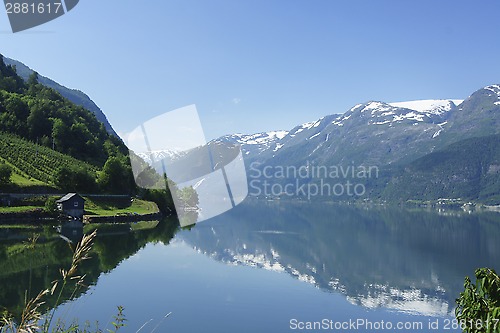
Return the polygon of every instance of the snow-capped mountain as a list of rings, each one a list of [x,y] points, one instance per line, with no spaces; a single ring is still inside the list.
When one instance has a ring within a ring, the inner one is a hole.
[[[389,103],[378,101],[371,101],[355,105],[343,114],[326,116],[316,121],[303,124],[292,129],[280,139],[274,139],[269,146],[261,146],[257,153],[251,150],[245,157],[250,161],[258,161],[264,164],[303,165],[309,161],[320,165],[345,164],[354,163],[358,165],[384,165],[408,162],[451,143],[474,136],[498,133],[500,129],[500,112],[494,113],[493,110],[500,106],[500,85],[490,85],[476,92],[466,99],[421,100]],[[246,144],[242,142],[242,149],[246,149]]]
[[[451,110],[463,102],[463,100],[418,100],[414,101],[400,102],[393,103],[389,103],[390,105],[395,107],[409,109],[424,113],[432,114],[436,114],[440,115]]]
[[[486,87],[483,89],[490,91],[495,94],[496,94],[497,98],[500,99],[500,85],[491,85]],[[497,101],[493,103],[496,105],[500,105],[500,101]],[[493,96],[493,94],[489,94],[489,96]]]
[[[495,134],[500,134],[500,85],[490,85],[475,92],[463,101],[455,99],[394,102],[371,101],[355,105],[343,114],[328,115],[317,120],[299,125],[289,130],[266,132],[248,135],[242,134],[226,135],[210,142],[215,152],[222,143],[240,145],[247,168],[257,161],[260,168],[271,167],[299,167],[308,165],[327,166],[374,166],[384,171],[385,178],[380,178],[371,184],[378,192],[385,188],[400,168],[405,166],[419,158],[445,148],[451,144],[465,139]],[[140,155],[149,162],[163,158],[174,159],[180,156],[172,152],[155,152],[150,156]],[[278,179],[277,182],[286,182],[286,179]]]
[[[421,101],[416,101],[393,103],[387,103],[375,101],[371,101],[367,103],[357,105],[352,108],[343,116],[339,118],[333,123],[338,126],[344,126],[344,123],[352,117],[366,119],[366,125],[384,125],[388,124],[390,126],[394,123],[409,122],[423,122],[432,123],[436,121],[445,120],[448,113],[456,108],[455,102],[460,102],[462,101],[442,100],[438,101],[432,100],[423,100]]]
[[[282,145],[278,143],[282,139],[290,132],[282,130],[278,131],[264,132],[250,135],[242,134],[238,134],[226,135],[215,140],[212,142],[227,142],[240,145],[244,156],[249,155],[254,156],[268,150],[277,151]]]
[[[451,144],[475,137],[481,137],[500,133],[500,85],[490,85],[475,92],[463,101],[455,99],[439,100],[427,100],[387,103],[379,101],[371,101],[356,105],[343,114],[326,116],[316,121],[303,124],[282,133],[281,137],[260,134],[255,137],[262,138],[256,150],[254,140],[240,141],[247,167],[267,168],[271,170],[291,167],[296,169],[312,165],[325,167],[338,166],[356,166],[375,167],[381,171],[380,177],[360,181],[366,189],[369,196],[380,197],[392,182],[399,181],[402,168],[429,154],[447,149]],[[432,175],[433,182],[441,182],[446,190],[431,192],[437,194],[455,197],[467,194],[460,192],[448,192],[455,187],[449,182],[453,179],[460,179],[465,183],[470,181],[468,173],[482,174],[482,170],[455,170],[450,166],[448,174]],[[272,184],[283,185],[298,180],[292,176],[280,176],[272,180]],[[445,155],[440,159],[432,159],[428,169],[440,161],[451,164]],[[300,179],[305,183],[320,183],[320,179]],[[413,179],[413,184],[419,183],[428,187],[437,186]],[[340,179],[326,179],[332,187]],[[495,170],[497,162],[493,161],[486,163]],[[406,196],[413,197],[412,184]],[[479,193],[482,189],[477,189],[469,193]],[[337,200],[348,200],[353,198],[343,197]],[[252,172],[253,175],[264,173]]]
[[[425,123],[432,127],[431,139],[437,137],[443,130],[446,125],[446,119],[448,114],[457,108],[463,100],[421,100],[405,102],[389,103],[374,101],[356,105],[342,115],[335,114],[323,117],[317,120],[299,125],[288,131],[283,130],[250,134],[234,134],[226,135],[212,141],[210,143],[227,142],[240,145],[245,159],[250,161],[259,160],[263,161],[277,156],[281,150],[303,145],[314,146],[307,156],[319,150],[324,146],[329,146],[337,133],[343,132],[341,128],[350,128],[361,125],[375,125],[381,129],[385,125],[391,127],[398,124],[405,123],[413,125],[420,123]],[[149,164],[166,158],[172,160],[182,156],[182,153],[171,151],[157,151],[137,154]],[[428,132],[429,128],[421,128],[422,132]],[[362,124],[358,123],[365,120]]]
[[[330,115],[313,122],[309,122],[295,127],[289,131],[281,131],[279,136],[263,133],[252,135],[227,136],[223,139],[231,138],[241,144],[246,160],[267,163],[300,163],[319,159],[319,163],[327,158],[336,157],[336,163],[349,162],[360,159],[349,156],[355,154],[362,145],[375,143],[377,140],[367,140],[372,135],[376,135],[382,145],[389,145],[385,150],[394,151],[393,145],[399,145],[398,141],[403,137],[415,136],[415,143],[425,139],[431,140],[439,136],[446,127],[448,118],[456,109],[461,100],[422,100],[405,102],[389,103],[374,101],[356,105],[341,115]],[[379,150],[366,149],[366,153],[373,154],[378,154]],[[345,150],[349,145],[355,145],[354,149]],[[338,151],[344,155],[335,156]],[[394,160],[399,159],[399,154]],[[404,154],[407,152],[399,151]]]
[[[135,153],[147,163],[152,166],[159,161],[166,159],[170,160],[171,161],[176,159],[184,155],[184,153],[182,152],[167,150],[162,150],[164,151],[141,152]]]

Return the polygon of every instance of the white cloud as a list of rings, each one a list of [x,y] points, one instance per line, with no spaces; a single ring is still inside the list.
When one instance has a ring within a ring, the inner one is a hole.
[[[238,104],[241,102],[241,99],[236,97],[232,99],[232,102],[237,105]]]

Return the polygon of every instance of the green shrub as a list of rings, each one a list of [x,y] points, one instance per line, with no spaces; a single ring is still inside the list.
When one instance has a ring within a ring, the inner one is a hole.
[[[0,185],[5,185],[10,183],[11,182],[12,168],[8,165],[4,163],[1,163],[0,166]]]
[[[494,270],[487,268],[480,268],[475,271],[476,283],[473,285],[469,277],[465,278],[464,290],[456,301],[457,305],[455,312],[457,319],[461,326],[463,332],[472,333],[491,333],[500,331],[500,278]]]
[[[57,202],[56,204],[57,198],[55,197],[49,197],[45,202],[45,211],[49,213],[56,213],[57,211]]]

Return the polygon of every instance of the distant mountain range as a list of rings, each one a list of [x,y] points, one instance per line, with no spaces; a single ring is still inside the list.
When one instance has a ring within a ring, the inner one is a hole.
[[[49,78],[39,75],[39,82],[45,86],[53,89],[59,92],[62,96],[66,98],[76,105],[81,106],[93,113],[99,121],[103,123],[108,133],[112,134],[118,137],[117,133],[114,130],[101,109],[92,101],[88,95],[78,90],[68,88],[56,82]],[[5,57],[3,57],[5,64],[15,66],[18,75],[26,81],[34,71],[24,64],[16,60]]]
[[[398,103],[388,103],[372,101],[355,106],[342,115],[333,115],[324,117],[316,121],[297,126],[280,137],[270,135],[268,141],[247,142],[246,136],[234,137],[235,141],[241,145],[249,159],[257,159],[266,165],[273,160],[279,163],[302,163],[315,161],[317,164],[330,163],[340,164],[344,163],[367,164],[388,164],[414,158],[420,149],[423,153],[432,151],[437,137],[446,130],[450,116],[458,109],[455,103],[462,101],[440,100],[427,100]],[[431,147],[420,147],[425,143],[432,143]],[[259,144],[259,149],[255,152],[254,145]],[[266,137],[264,132],[259,137]]]
[[[302,197],[336,201],[369,200],[406,202],[411,201],[435,201],[441,199],[449,199],[453,202],[479,201],[490,204],[500,204],[500,152],[495,148],[500,146],[500,98],[500,85],[490,85],[475,92],[465,100],[426,100],[392,103],[372,101],[356,105],[343,114],[328,115],[315,121],[299,125],[291,129],[253,134],[232,134],[223,136],[210,142],[214,151],[224,144],[240,145],[248,172],[248,180],[254,196],[273,198],[293,198]],[[190,154],[164,151],[151,154],[140,154],[147,162],[154,156],[153,167],[162,172],[161,159],[173,160]],[[375,170],[374,174],[363,174],[363,170]],[[351,190],[358,184],[357,194]],[[302,191],[304,186],[313,194]]]
[[[250,160],[257,160],[267,165],[273,159],[281,163],[296,157],[294,162],[329,160],[339,163],[391,163],[404,157],[407,152],[391,149],[400,144],[410,144],[415,146],[425,139],[422,134],[431,136],[427,139],[433,139],[440,135],[446,126],[448,118],[462,101],[458,100],[424,100],[418,101],[395,103],[386,103],[373,101],[355,106],[342,115],[330,115],[313,122],[302,124],[288,131],[273,132],[250,135],[231,135],[225,136],[214,141],[231,141],[241,145],[245,155]],[[378,141],[386,151],[385,154],[378,149],[373,150],[370,146]],[[370,140],[371,136],[375,136],[377,140]],[[368,152],[365,156],[360,150]],[[415,135],[415,140],[408,139]],[[356,146],[354,150],[349,147]],[[409,126],[420,126],[414,128]]]
[[[262,178],[263,170],[275,171],[322,168],[326,170],[342,167],[358,170],[365,168],[376,168],[377,174],[360,180],[354,172],[347,172],[343,177],[319,176],[310,173],[296,185],[311,184],[321,185],[328,182],[332,186],[344,180],[361,183],[366,190],[360,199],[375,199],[384,201],[435,200],[443,198],[456,199],[460,201],[477,200],[493,204],[500,203],[500,157],[492,147],[499,143],[500,125],[500,85],[490,85],[475,92],[465,100],[423,100],[393,103],[371,101],[356,105],[343,114],[328,115],[315,121],[296,126],[292,129],[252,134],[232,134],[223,136],[210,142],[212,146],[228,143],[241,146],[247,169]],[[294,181],[296,174],[276,173],[266,179],[270,185],[276,184],[282,187]],[[334,200],[351,200],[360,198],[342,194],[328,197]],[[274,192],[270,194],[266,192],[265,197],[290,197],[285,193]],[[169,159],[178,158],[181,154],[155,152]],[[481,155],[481,163],[473,161],[472,157]],[[249,176],[249,183],[257,177]],[[466,141],[472,138],[478,138],[473,141]],[[160,170],[158,162],[155,167]]]

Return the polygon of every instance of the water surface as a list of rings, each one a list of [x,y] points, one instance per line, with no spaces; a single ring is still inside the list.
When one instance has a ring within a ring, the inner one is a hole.
[[[180,230],[170,221],[131,230],[129,226],[110,226],[100,230],[92,260],[84,266],[91,286],[58,308],[57,315],[67,320],[78,317],[81,322],[98,320],[104,326],[109,325],[118,305],[124,306],[129,331],[134,332],[144,325],[142,332],[294,332],[315,324],[334,332],[444,332],[459,332],[452,329],[454,302],[462,289],[464,277],[473,275],[475,268],[485,266],[497,268],[500,261],[500,216],[493,213],[444,212],[373,207],[365,208],[324,204],[261,202],[249,201],[218,217],[198,224],[190,229]],[[40,266],[26,259],[15,261],[10,253],[0,256],[0,266],[6,268],[1,275],[2,297],[10,308],[15,307],[31,276],[33,290],[53,278],[50,272],[67,262],[56,255],[65,252],[67,245],[60,239],[45,242],[48,262]]]

